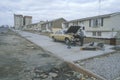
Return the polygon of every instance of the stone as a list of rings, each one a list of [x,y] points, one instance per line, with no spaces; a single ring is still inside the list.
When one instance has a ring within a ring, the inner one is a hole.
[[[81,77],[80,73],[79,75],[76,76],[79,80]]]
[[[72,75],[66,74],[65,75],[65,76],[70,77]]]
[[[51,76],[47,76],[49,77],[44,80],[52,80],[52,77]]]
[[[96,78],[92,77],[90,78],[93,80],[98,80]]]
[[[31,79],[34,80],[41,80],[38,78],[33,78],[35,79]]]
[[[81,67],[82,66],[86,64],[83,62],[80,63]]]
[[[66,63],[62,62],[63,63],[59,63],[54,67],[58,69],[68,67],[68,65]]]
[[[89,78],[85,79],[88,80],[93,80],[95,79]]]
[[[78,61],[74,61],[74,63],[78,64],[78,63],[82,62],[79,60]]]
[[[81,74],[78,72],[73,71],[73,75],[76,76]]]
[[[57,77],[58,75],[58,74],[50,72],[49,75],[53,77]]]
[[[40,75],[43,79],[47,78],[49,76],[47,75],[44,74]]]

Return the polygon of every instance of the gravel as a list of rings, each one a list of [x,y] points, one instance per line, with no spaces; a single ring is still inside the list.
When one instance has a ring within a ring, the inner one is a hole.
[[[105,78],[108,80],[114,80],[119,77],[120,77],[120,52],[114,52],[116,53],[109,54],[105,56],[97,57],[95,58],[82,61],[77,61],[80,63],[77,63],[81,66],[82,66],[87,69]]]

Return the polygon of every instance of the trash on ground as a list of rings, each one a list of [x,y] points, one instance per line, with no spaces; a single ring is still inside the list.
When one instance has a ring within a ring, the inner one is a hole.
[[[101,42],[97,43],[93,42],[90,43],[80,48],[80,50],[90,50],[94,51],[99,50],[105,50],[105,47],[103,43]]]

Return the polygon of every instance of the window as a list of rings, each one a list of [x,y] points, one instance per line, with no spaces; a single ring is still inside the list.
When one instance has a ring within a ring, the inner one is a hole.
[[[103,26],[103,19],[105,18],[101,18],[101,26]]]
[[[64,32],[58,31],[54,34],[62,34]]]
[[[100,31],[96,33],[98,34],[96,35],[101,36],[101,32]]]
[[[101,36],[101,32],[99,31],[97,32],[96,31],[92,32],[92,35],[95,36]]]
[[[78,21],[78,26],[84,26],[84,21]]]
[[[89,27],[98,27],[103,26],[103,20],[105,19],[101,18],[96,18],[94,19],[90,19],[89,22]]]
[[[94,37],[95,35],[96,37],[96,32],[92,32]]]
[[[91,27],[91,18],[89,21],[89,27]]]

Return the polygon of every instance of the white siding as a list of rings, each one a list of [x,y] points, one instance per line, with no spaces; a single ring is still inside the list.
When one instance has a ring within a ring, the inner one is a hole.
[[[89,27],[89,20],[85,21],[84,25],[85,25],[87,31],[108,31],[112,30],[108,27],[111,25],[110,18],[108,17],[106,18],[104,18],[103,21],[103,26],[94,27],[90,26],[92,27]]]
[[[68,27],[73,26],[73,23],[69,23],[68,26]]]
[[[120,30],[120,13],[119,15],[115,15],[111,16],[111,30],[113,27],[115,32],[116,31]]]
[[[107,16],[94,17],[83,20],[81,18],[81,22],[79,19],[79,21],[75,20],[72,22],[75,22],[73,23],[78,22],[78,24],[79,26],[84,25],[85,26],[86,34],[88,37],[93,37],[93,33],[94,32],[96,32],[96,36],[94,36],[94,37],[105,38],[111,38],[115,37],[115,36],[117,33],[117,31],[120,31],[120,13],[114,13],[116,14],[106,15]],[[89,24],[90,26],[89,22],[90,23],[89,21],[91,20],[91,21],[95,19],[98,20],[104,19],[103,20],[103,25],[100,24],[101,22],[102,21],[98,22],[98,26],[94,26],[93,28],[92,23],[90,27]],[[73,25],[71,21],[69,24],[70,25],[68,26]]]
[[[84,26],[84,22],[86,21],[78,21],[78,26]]]
[[[85,30],[88,31],[89,29],[89,20],[84,21],[84,24],[83,25],[85,26]]]

